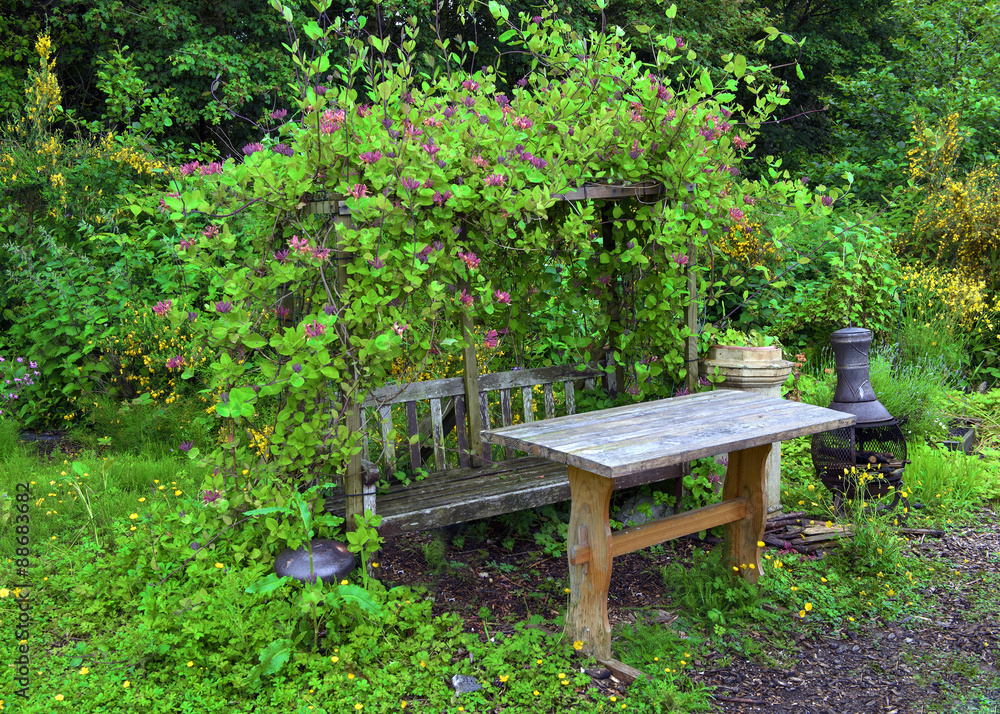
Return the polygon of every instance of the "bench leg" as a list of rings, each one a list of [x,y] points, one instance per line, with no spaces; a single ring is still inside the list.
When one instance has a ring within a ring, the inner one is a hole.
[[[609,522],[609,508],[614,481],[569,465],[568,474],[571,491],[571,513],[568,532],[568,557],[576,545],[590,545],[590,558],[588,562],[578,565],[569,564],[570,598],[565,623],[565,633],[571,642],[581,641],[585,643],[585,652],[601,659],[609,659],[611,655],[611,629],[607,614],[607,601],[612,569],[612,537]]]
[[[748,509],[746,518],[725,524],[725,528],[730,567],[736,567],[742,577],[752,583],[756,583],[761,568],[760,549],[757,544],[763,537],[766,524],[765,489],[765,473],[767,458],[771,451],[771,443],[729,453],[729,463],[722,494],[723,501],[740,497],[747,498]]]

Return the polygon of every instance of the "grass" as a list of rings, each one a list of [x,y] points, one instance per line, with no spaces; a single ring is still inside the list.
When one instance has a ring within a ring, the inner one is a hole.
[[[416,711],[576,711],[694,712],[712,709],[711,691],[697,683],[692,662],[704,660],[709,646],[720,663],[742,656],[773,665],[803,632],[846,632],[933,611],[934,601],[922,593],[930,582],[949,588],[959,583],[948,564],[919,559],[895,537],[896,515],[855,513],[856,538],[824,559],[767,549],[758,588],[733,580],[716,552],[697,551],[692,564],[671,566],[663,573],[679,619],[668,626],[653,624],[641,609],[634,624],[616,630],[616,657],[652,675],[610,702],[593,691],[572,643],[542,634],[537,624],[558,630],[558,622],[537,617],[513,626],[481,610],[492,636],[486,642],[466,632],[457,614],[433,615],[425,592],[406,588],[385,589],[375,580],[366,589],[358,571],[344,588],[270,583],[266,577],[290,520],[281,514],[262,516],[260,528],[239,527],[239,516],[221,502],[205,503],[201,497],[205,475],[165,448],[139,453],[94,449],[65,460],[44,461],[16,443],[16,431],[0,422],[0,596],[0,621],[5,626],[17,617],[14,584],[31,583],[34,602],[30,620],[31,700],[15,701],[13,671],[0,673],[0,700],[21,705],[18,712],[143,710],[224,712],[259,711],[399,711],[403,703]],[[906,486],[926,507],[908,515],[946,529],[969,520],[982,500],[998,488],[996,464],[929,448],[912,446]],[[807,440],[796,440],[783,447],[785,506],[824,514],[833,504],[812,474]],[[27,568],[17,550],[17,483],[30,485]],[[562,602],[562,582],[536,577],[535,590],[524,601]],[[459,701],[446,682],[456,673],[474,675],[484,689]],[[19,644],[8,637],[0,641],[0,657],[14,662]],[[562,539],[552,518],[541,520],[545,544]],[[443,542],[425,554],[430,567],[448,562]],[[474,543],[487,532],[470,527],[462,537]],[[973,605],[987,613],[990,598]]]

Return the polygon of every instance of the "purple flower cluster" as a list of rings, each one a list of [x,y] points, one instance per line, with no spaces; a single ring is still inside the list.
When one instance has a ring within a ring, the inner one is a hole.
[[[0,376],[3,380],[3,389],[0,393],[0,418],[5,414],[4,407],[18,400],[23,389],[35,384],[33,377],[41,376],[36,361],[28,361],[25,368],[25,358],[18,357],[9,362],[0,356]]]
[[[478,268],[482,260],[473,252],[459,252],[458,257],[466,264],[467,268],[471,271]]]
[[[305,326],[305,334],[307,338],[317,337],[326,333],[326,326],[315,320]]]

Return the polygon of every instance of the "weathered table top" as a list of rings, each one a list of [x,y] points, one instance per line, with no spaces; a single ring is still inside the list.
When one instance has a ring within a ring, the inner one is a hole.
[[[856,419],[855,415],[806,404],[734,390],[718,390],[579,414],[482,431],[484,441],[509,447],[611,478],[651,469],[852,425]]]

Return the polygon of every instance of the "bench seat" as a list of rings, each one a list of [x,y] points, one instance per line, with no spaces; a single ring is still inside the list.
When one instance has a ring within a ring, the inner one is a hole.
[[[431,473],[427,478],[404,485],[401,481],[377,494],[378,512],[382,517],[381,534],[388,535],[430,529],[483,518],[491,517],[570,500],[570,490],[566,466],[543,458],[521,457],[478,468],[460,468]],[[642,472],[617,480],[618,488],[642,485],[673,478],[676,491],[680,485],[680,466]],[[327,496],[326,510],[344,516],[343,491],[338,489]]]

